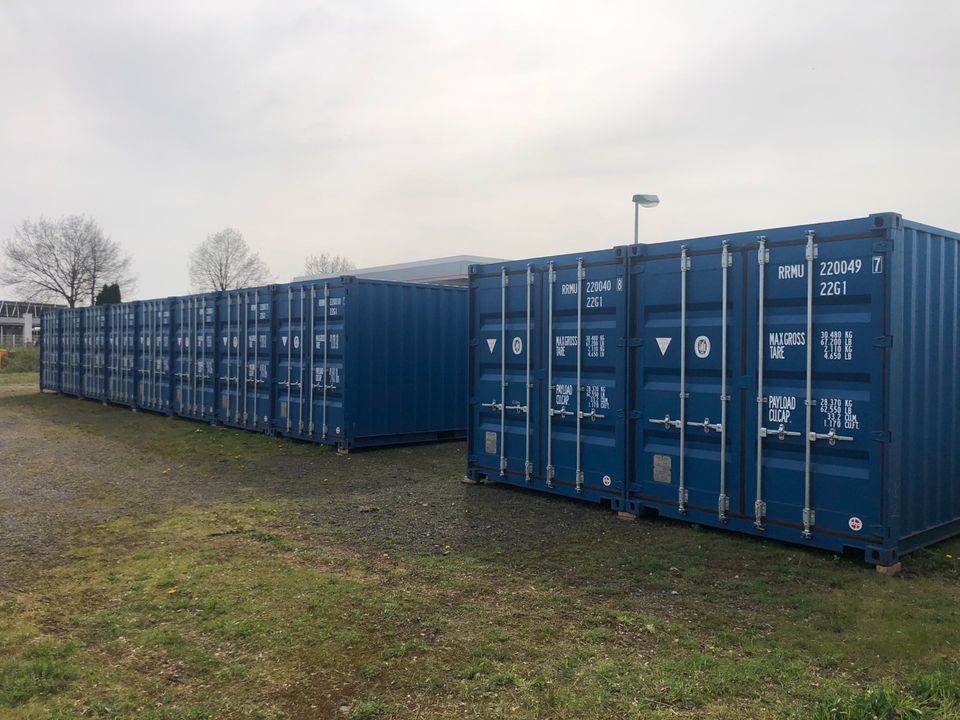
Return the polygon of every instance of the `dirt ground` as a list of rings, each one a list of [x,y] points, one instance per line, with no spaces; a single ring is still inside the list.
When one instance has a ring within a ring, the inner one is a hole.
[[[191,505],[267,498],[295,501],[302,523],[319,523],[347,533],[362,547],[403,546],[410,550],[442,552],[444,548],[520,546],[565,538],[572,528],[601,536],[611,528],[611,514],[593,506],[501,487],[489,488],[462,485],[465,444],[454,442],[362,451],[341,457],[326,448],[222,428],[37,391],[30,374],[0,387],[0,589],[21,587],[49,565],[59,561],[74,532],[88,524]],[[221,438],[235,454],[215,446]]]

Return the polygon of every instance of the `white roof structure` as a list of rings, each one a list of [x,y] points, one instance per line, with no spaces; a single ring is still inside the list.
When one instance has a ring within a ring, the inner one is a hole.
[[[345,275],[373,279],[439,284],[466,285],[468,277],[469,265],[498,262],[502,259],[468,255],[449,256],[396,264],[354,269],[350,271],[311,276],[298,276],[292,280],[297,281],[321,279]]]

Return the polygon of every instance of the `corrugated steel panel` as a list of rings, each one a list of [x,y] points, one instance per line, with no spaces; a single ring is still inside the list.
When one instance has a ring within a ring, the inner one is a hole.
[[[439,439],[463,435],[466,422],[466,290],[458,288],[341,277],[282,286],[277,292],[277,367],[272,426],[285,435],[336,445],[341,449]]]
[[[172,413],[171,398],[171,347],[172,317],[169,299],[139,301],[135,303],[136,320],[135,324],[137,337],[136,346],[137,353],[136,360],[137,376],[136,407],[163,413]]]
[[[108,387],[106,399],[110,402],[128,405],[134,405],[137,385],[136,351],[137,343],[136,318],[136,303],[120,303],[107,306],[108,310]]]
[[[83,320],[82,309],[76,308],[62,310],[61,321],[61,392],[76,395],[82,395],[83,385],[82,381],[84,365],[83,360]]]
[[[222,292],[218,300],[219,312],[216,321],[219,326],[220,345],[217,350],[223,355],[222,366],[226,372],[220,386],[217,419],[225,424],[261,432],[269,432],[274,378],[274,359],[276,336],[274,304],[276,285]]]
[[[46,311],[41,317],[40,347],[41,351],[40,386],[41,390],[50,390],[59,392],[61,385],[60,375],[61,371],[61,331],[60,333],[62,310]]]
[[[892,244],[889,273],[891,286],[890,323],[893,340],[889,353],[891,494],[888,499],[890,522],[904,549],[912,549],[960,531],[960,362],[960,253],[958,249],[959,235],[891,216],[888,222]]]
[[[107,399],[107,357],[108,353],[107,338],[107,306],[93,306],[78,310],[83,315],[82,332],[82,339],[84,358],[83,389],[82,393],[85,397],[102,400]]]
[[[177,415],[202,420],[216,420],[216,361],[217,313],[219,292],[175,298],[171,300],[173,344],[173,399],[174,411]]]
[[[613,339],[625,360],[607,362],[606,394],[617,419],[608,454],[577,433],[585,481],[596,458],[613,469],[608,493],[582,484],[578,496],[634,513],[651,510],[670,517],[838,551],[855,548],[873,562],[892,564],[900,554],[960,530],[960,444],[955,443],[960,408],[958,314],[958,235],[904,221],[899,215],[888,213],[857,219],[623,248],[608,276],[624,280],[627,303],[604,285],[570,289],[579,315],[585,318],[597,305],[627,304],[602,324],[607,344]],[[538,360],[569,344],[580,359],[593,352],[584,320],[564,328],[545,320],[546,334],[533,331],[532,374],[526,372],[525,352],[498,358],[494,351],[497,332],[504,351],[524,319],[522,293],[510,287],[526,264],[535,278],[548,261],[538,260],[476,268],[471,284],[471,424],[468,474],[568,494],[570,490],[536,465],[568,429],[557,423],[557,392],[567,384],[562,376],[544,381],[550,369]],[[587,376],[570,389],[592,413],[595,392]],[[526,383],[536,389],[531,402],[513,399]],[[507,277],[507,287],[498,291],[497,278]],[[620,466],[626,480],[618,492]],[[569,266],[570,255],[554,261]],[[545,294],[534,291],[534,306]]]

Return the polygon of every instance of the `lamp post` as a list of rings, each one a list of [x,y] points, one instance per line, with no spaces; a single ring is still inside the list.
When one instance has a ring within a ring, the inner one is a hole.
[[[633,196],[633,202],[635,206],[634,242],[634,244],[639,244],[639,207],[649,208],[656,207],[659,203],[659,196],[652,194],[637,194]]]

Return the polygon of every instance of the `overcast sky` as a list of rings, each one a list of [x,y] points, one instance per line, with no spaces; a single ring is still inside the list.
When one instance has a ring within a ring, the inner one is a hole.
[[[641,214],[645,242],[897,211],[931,224],[960,230],[960,1],[678,2],[391,1],[287,2],[99,2],[4,0],[0,10],[0,238],[27,216],[91,215],[133,255],[139,298],[188,292],[188,254],[195,244],[226,225],[239,228],[282,282],[301,272],[304,256],[324,249],[346,254],[360,266],[464,253],[514,258],[608,247],[632,240],[632,193],[659,193],[663,204]]]

